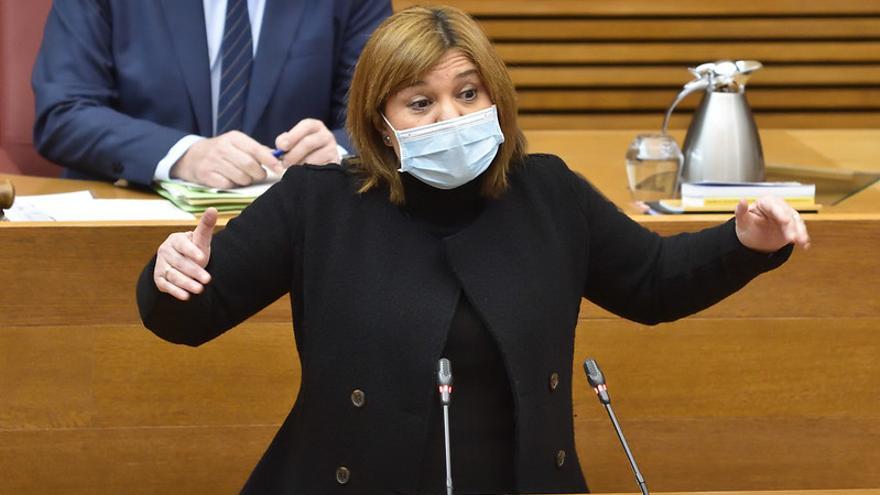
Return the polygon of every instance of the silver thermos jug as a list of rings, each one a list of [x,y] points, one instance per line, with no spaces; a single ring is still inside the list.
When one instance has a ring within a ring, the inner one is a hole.
[[[694,114],[686,135],[682,150],[683,160],[679,183],[705,181],[756,182],[764,180],[764,163],[761,142],[750,108],[745,96],[745,88],[749,75],[762,67],[761,62],[749,60],[708,62],[690,70],[696,78],[686,84],[670,106],[664,118],[663,131],[665,135],[673,109],[682,99],[693,92],[704,90],[704,96]]]

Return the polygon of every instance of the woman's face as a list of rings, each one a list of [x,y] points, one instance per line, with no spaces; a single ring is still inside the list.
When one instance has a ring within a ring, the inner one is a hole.
[[[447,120],[488,108],[493,104],[473,62],[459,50],[451,48],[420,81],[393,94],[388,98],[383,114],[395,129],[402,130]],[[392,146],[399,158],[399,147],[392,130],[386,126],[382,131],[384,141],[387,145]]]

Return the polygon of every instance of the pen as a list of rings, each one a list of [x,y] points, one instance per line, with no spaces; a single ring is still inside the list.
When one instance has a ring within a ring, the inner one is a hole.
[[[286,151],[279,149],[274,149],[271,153],[275,158],[279,158],[280,159],[286,152]]]

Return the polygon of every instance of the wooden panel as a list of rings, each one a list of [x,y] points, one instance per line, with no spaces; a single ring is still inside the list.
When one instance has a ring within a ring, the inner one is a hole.
[[[4,263],[0,263],[0,277],[5,287],[15,287],[15,297],[0,298],[0,326],[69,325],[101,324],[106,322],[139,324],[134,295],[134,283],[143,266],[169,232],[190,229],[191,223],[122,225],[84,223],[80,224],[0,224],[0,246],[4,246]],[[836,316],[857,316],[876,313],[878,300],[862,305],[858,296],[876,288],[868,283],[880,279],[879,267],[864,255],[880,243],[880,224],[874,219],[848,219],[824,221],[825,215],[807,218],[814,240],[814,250],[796,255],[792,263],[802,280],[830,280],[842,273],[850,273],[853,283],[826,293],[811,286],[768,275],[770,281],[757,280],[759,290],[748,291],[713,308],[717,315],[738,315],[752,307],[762,309],[755,316],[791,316],[802,310],[791,301],[829,298],[830,314]],[[533,150],[563,154],[571,167],[584,173],[618,204],[625,208],[628,201],[623,165],[623,153],[634,132],[583,132],[579,133],[556,133],[551,141],[538,139],[539,133],[533,135]],[[872,156],[877,139],[876,132],[811,134],[809,139],[799,140],[784,131],[762,133],[768,163],[802,163],[834,167],[833,155],[859,149],[861,159],[846,165],[857,169],[877,165]],[[254,317],[253,322],[290,322],[289,300],[285,297]],[[697,228],[708,224],[692,217],[678,219],[663,227],[666,233]],[[838,151],[811,152],[812,147],[831,142]],[[30,193],[23,179],[15,181],[19,191]],[[80,187],[73,181],[55,180],[66,187]],[[777,300],[776,293],[791,294],[791,299]],[[722,222],[725,216],[714,216],[712,222]],[[647,225],[653,225],[657,220],[643,218]],[[876,206],[863,211],[879,212]]]
[[[190,229],[195,224],[181,223],[172,224],[152,222],[137,226],[108,223],[88,223],[60,225],[4,225],[0,230],[0,243],[3,247],[5,263],[0,264],[0,280],[10,281],[10,285],[16,288],[16,296],[0,299],[0,320],[4,325],[73,324],[99,324],[106,321],[136,323],[140,321],[134,299],[134,285],[141,271],[160,244],[170,233]],[[290,321],[290,308],[281,301],[263,314],[271,321]],[[53,253],[50,259],[46,259],[45,253]],[[49,287],[44,280],[53,280]],[[38,271],[27,267],[42,267]]]
[[[14,294],[0,301],[0,493],[233,493],[242,483],[289,409],[298,388],[299,368],[284,301],[198,350],[164,343],[139,326],[133,307],[133,279],[163,237],[192,224],[128,224],[0,225],[0,245],[5,247],[0,279]],[[652,490],[860,487],[879,486],[880,403],[875,398],[880,382],[878,327],[880,323],[880,268],[872,254],[880,243],[880,185],[808,219],[815,246],[714,308],[686,320],[650,328],[613,318],[585,304],[576,339],[576,359],[595,355],[607,374],[616,409]],[[572,370],[578,449],[593,491],[632,491],[632,477],[607,421],[575,362]],[[818,166],[876,169],[877,131],[762,132],[767,162],[806,163]],[[625,208],[622,153],[636,131],[528,133],[534,150],[558,153]],[[662,234],[695,229],[722,221],[723,215],[682,218],[637,218]],[[81,188],[74,181],[49,181],[31,184],[23,177],[15,182],[21,192],[51,192],[47,186]]]
[[[633,476],[602,407],[586,383],[579,361],[589,355],[596,358],[606,375],[615,410],[650,488],[654,490],[724,490],[758,487],[766,489],[880,486],[880,448],[880,406],[875,392],[880,386],[880,366],[874,361],[880,345],[876,333],[880,319],[823,319],[725,320],[693,318],[652,329],[613,319],[579,324],[573,375],[576,438],[581,464],[594,491],[632,491]]]
[[[224,336],[195,350],[161,341],[139,326],[113,325],[102,327],[17,327],[0,329],[3,349],[17,349],[2,361],[4,410],[0,420],[0,430],[29,430],[124,427],[135,425],[155,427],[280,424],[290,409],[299,385],[300,370],[289,326],[246,323]],[[620,406],[650,418],[795,416],[880,417],[880,404],[873,395],[880,387],[880,339],[876,338],[880,317],[851,318],[803,317],[792,318],[712,318],[699,316],[651,328],[613,317],[578,322],[574,374],[574,395],[578,410],[583,402],[593,403],[579,364],[587,355],[596,357],[609,376]],[[54,356],[55,365],[38,363],[40,356]],[[746,393],[750,399],[744,402],[738,392]],[[104,333],[97,344],[95,333]]]
[[[230,332],[198,348],[169,344],[138,325],[130,326],[103,326],[95,329],[94,369],[92,382],[95,413],[91,424],[102,426],[152,425],[247,425],[251,426],[278,425],[286,418],[299,391],[300,371],[291,322],[269,324],[254,322]],[[217,401],[221,395],[230,398]]]
[[[642,18],[626,19],[558,19],[524,18],[481,19],[480,25],[491,39],[497,43],[507,40],[655,40],[689,40],[774,39],[877,38],[880,33],[880,18],[838,18],[774,18],[770,19],[752,18],[646,19]]]
[[[699,490],[730,492],[756,486],[763,490],[853,488],[878,486],[876,447],[880,434],[874,421],[821,418],[787,421],[778,419],[680,420],[660,422],[629,418],[626,409],[616,407],[622,425],[651,492]],[[0,492],[19,495],[55,493],[92,495],[97,493],[214,495],[238,492],[278,427],[269,425],[261,427],[157,428],[0,432],[0,465],[5,473],[0,479]],[[607,418],[576,420],[578,451],[592,493],[634,493],[634,478]],[[771,471],[766,459],[771,458],[787,469]],[[782,495],[787,492],[775,491],[763,495]],[[799,495],[823,495],[819,491]]]
[[[880,441],[880,427],[876,420],[853,420],[834,418],[809,418],[789,420],[775,418],[747,419],[730,418],[706,420],[700,419],[661,421],[631,419],[623,408],[615,406],[619,420],[648,487],[653,492],[700,490],[726,493],[746,487],[759,487],[763,490],[846,488],[868,488],[880,485],[880,471],[876,467],[880,457],[876,446]],[[590,421],[576,420],[578,449],[583,471],[593,492],[638,493],[633,474],[607,417]],[[591,409],[600,409],[597,402]]]
[[[715,318],[696,316],[673,323],[650,327],[616,318],[578,322],[573,367],[573,394],[576,413],[589,411],[599,419],[604,414],[585,379],[582,364],[586,356],[594,357],[603,369],[615,405],[631,419],[742,418],[810,418],[823,417],[872,419],[880,424],[880,405],[875,392],[880,389],[880,339],[877,335],[880,317],[854,318],[804,317],[789,318]]]
[[[121,494],[170,494],[205,495],[238,493],[250,473],[277,430],[277,425],[241,426],[171,428],[151,427],[16,431],[0,430],[0,464],[3,474],[0,478],[0,493],[22,495],[64,494],[68,495]]]
[[[5,349],[16,349],[0,362],[3,380],[0,384],[4,407],[0,414],[0,430],[31,430],[92,428],[251,425],[281,424],[292,405],[299,386],[300,370],[290,326],[248,323],[197,349],[165,343],[137,325],[0,328],[0,341]],[[876,338],[880,317],[850,318],[813,317],[805,316],[790,318],[717,318],[698,316],[652,328],[611,317],[579,321],[574,366],[575,400],[579,411],[583,401],[593,402],[579,365],[583,358],[595,355],[620,393],[620,405],[652,418],[786,416],[880,417],[880,404],[872,394],[880,388],[880,339]],[[747,403],[731,390],[748,392]],[[677,356],[687,356],[686,361],[676,362]]]
[[[485,16],[497,15],[502,16],[594,16],[671,15],[675,16],[686,15],[814,15],[829,14],[880,14],[880,4],[875,0],[840,0],[832,2],[825,0],[775,0],[771,2],[756,0],[717,0],[710,2],[699,0],[678,0],[674,2],[658,2],[654,0],[620,0],[612,2],[568,0],[393,0],[393,9],[398,10],[415,5],[453,5],[474,15]]]
[[[579,361],[587,356],[596,357],[606,373],[615,408],[652,489],[656,491],[865,487],[880,485],[880,470],[870,469],[880,461],[880,405],[874,395],[880,384],[880,341],[875,337],[880,318],[814,319],[689,319],[651,329],[615,318],[580,322],[578,327],[573,378],[577,446],[593,491],[627,491],[632,476],[602,409],[585,382]],[[164,343],[133,326],[0,329],[0,348],[17,350],[2,361],[4,410],[18,411],[0,424],[0,464],[15,475],[0,477],[0,493],[90,493],[98,486],[125,493],[166,493],[170,492],[223,493],[240,486],[285,416],[300,375],[289,332],[283,326],[246,324],[198,350]],[[54,356],[55,365],[33,365],[46,355]],[[79,403],[64,397],[81,395]]]
[[[0,410],[0,430],[25,430],[127,427],[135,425],[145,427],[255,425],[280,424],[288,413],[298,392],[300,371],[291,325],[249,322],[197,349],[164,342],[139,325],[0,327],[0,349],[15,349],[15,353],[5,353],[0,365],[0,394],[3,406]]]
[[[98,324],[109,321],[135,324],[140,322],[135,302],[134,285],[140,270],[167,234],[180,229],[175,227],[65,226],[23,227],[8,225],[0,229],[0,245],[4,246],[7,263],[0,264],[0,280],[16,280],[17,297],[0,299],[0,312],[3,325],[47,325]],[[735,298],[712,309],[719,314],[737,314],[745,308],[762,308],[760,312],[751,309],[753,315],[789,316],[811,309],[791,306],[788,298],[827,301],[831,306],[830,313],[839,316],[858,316],[878,311],[879,298],[866,305],[853,296],[872,286],[867,282],[880,280],[880,269],[873,259],[862,255],[880,244],[880,221],[823,221],[809,217],[807,222],[814,240],[814,249],[795,258],[795,275],[803,284],[773,275],[768,276],[772,282],[757,281],[763,289],[745,293],[741,301]],[[842,271],[853,274],[853,282],[862,281],[869,285],[853,284],[825,294],[807,283],[811,280],[826,280]],[[255,317],[259,322],[290,322],[289,299],[285,296]],[[672,223],[664,225],[665,233],[696,228],[709,224],[693,223]],[[784,300],[767,297],[781,291],[786,295]],[[54,250],[58,254],[47,260],[42,254]],[[801,263],[800,258],[811,259],[809,263]],[[97,251],[93,246],[108,246]],[[64,252],[54,248],[65,245]],[[24,268],[38,266],[39,270]]]
[[[684,66],[637,66],[614,65],[610,66],[513,66],[508,68],[514,82],[520,89],[530,87],[630,86],[667,88],[672,96],[684,84],[693,78]],[[756,72],[750,80],[750,87],[792,85],[796,86],[815,85],[849,86],[856,85],[880,85],[880,64],[868,65],[818,65],[814,64],[794,65],[771,65]]]
[[[716,42],[689,42],[673,43],[669,42],[643,43],[624,42],[614,43],[505,43],[496,45],[497,51],[508,64],[522,64],[645,63],[676,63],[687,65],[722,59],[756,59],[765,63],[782,62],[880,62],[880,41],[791,42],[768,41],[764,42],[740,42],[720,41]]]
[[[663,114],[676,95],[676,90],[662,89],[557,89],[535,90],[524,89],[517,92],[521,111],[628,110],[654,110]],[[758,111],[765,109],[772,110],[798,109],[827,110],[880,110],[880,86],[859,88],[750,88],[747,93],[747,98],[753,110]],[[698,94],[684,99],[678,106],[683,109],[695,109],[701,100]]]
[[[528,130],[617,129],[648,129],[659,130],[663,119],[663,114],[659,112],[641,113],[598,113],[558,114],[535,113],[520,115],[519,122],[521,127]],[[831,129],[867,128],[880,126],[880,112],[796,112],[774,113],[765,111],[756,113],[755,118],[759,129],[777,129],[781,128],[796,129],[818,128]],[[672,117],[670,129],[686,129],[690,122],[690,114],[682,113]]]
[[[880,108],[878,65],[880,61],[880,2],[719,1],[656,2],[648,0],[625,0],[617,2],[539,1],[479,1],[459,0],[452,3],[476,17],[512,71],[524,111],[539,115],[523,120],[527,128],[601,128],[606,120],[611,128],[641,126],[646,120],[641,111],[663,108],[674,95],[672,90],[690,78],[684,69],[707,61],[723,59],[757,59],[769,66],[755,76],[749,94],[758,110],[797,110],[804,113],[834,111],[827,119],[813,120],[778,113],[762,120],[781,127],[829,126],[833,127],[880,126],[880,122],[861,112]],[[563,87],[574,92],[552,94],[531,92],[529,87]],[[667,96],[645,90],[649,87],[663,87],[670,92]],[[761,93],[761,86],[776,86],[781,91]],[[600,86],[601,92],[584,92],[584,86]],[[402,8],[415,2],[397,1],[394,8]],[[550,115],[561,110],[568,115]]]

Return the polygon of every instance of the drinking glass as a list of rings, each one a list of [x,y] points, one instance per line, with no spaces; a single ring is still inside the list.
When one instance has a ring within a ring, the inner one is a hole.
[[[626,166],[629,189],[635,201],[655,201],[677,197],[679,184],[679,176],[683,161],[683,155],[677,143],[673,137],[665,134],[644,134],[635,136],[626,153]]]

